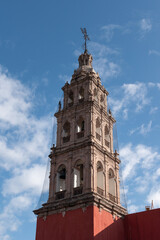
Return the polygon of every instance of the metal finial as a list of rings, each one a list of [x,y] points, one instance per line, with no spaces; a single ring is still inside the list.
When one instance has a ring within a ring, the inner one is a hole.
[[[91,40],[90,39],[87,33],[86,28],[81,28],[81,31],[84,36],[85,44],[84,43],[85,47],[85,52],[87,52],[87,40]]]

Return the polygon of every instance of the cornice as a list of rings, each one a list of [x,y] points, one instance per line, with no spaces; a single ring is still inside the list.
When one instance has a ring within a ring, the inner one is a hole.
[[[40,217],[41,217],[57,213],[60,213],[72,210],[79,208],[85,208],[89,206],[96,206],[101,209],[103,209],[107,211],[113,215],[115,214],[119,217],[125,217],[123,216],[127,215],[127,210],[119,204],[116,203],[96,193],[92,192],[88,193],[87,193],[76,196],[71,197],[60,200],[53,200],[55,201],[50,200],[46,203],[40,208],[33,211],[34,213]]]
[[[97,87],[101,89],[101,91],[105,93],[108,97],[109,93],[101,83],[99,80],[99,78],[98,78],[96,73],[90,73],[82,72],[81,75],[76,76],[73,80],[72,78],[70,83],[66,82],[64,86],[61,88],[64,92],[66,88],[70,87],[74,87],[76,85],[77,87],[77,84],[80,84],[86,81],[87,82],[92,81]]]
[[[111,114],[108,114],[107,110],[103,107],[99,106],[99,105],[96,101],[90,100],[85,101],[85,100],[82,102],[78,102],[77,104],[73,104],[73,106],[67,107],[63,109],[62,110],[55,113],[54,115],[56,118],[60,118],[58,117],[62,116],[68,112],[71,114],[73,113],[74,115],[75,111],[80,110],[84,107],[85,107],[85,108],[94,106],[96,109],[100,114],[103,113],[105,117],[106,117],[112,121],[114,124],[116,121]]]
[[[52,151],[49,155],[49,158],[52,159],[57,156],[65,154],[69,152],[77,151],[77,150],[87,147],[94,147],[103,154],[107,156],[111,159],[119,164],[120,164],[121,161],[117,158],[114,157],[114,154],[113,154],[109,152],[105,149],[99,144],[96,142],[86,139],[84,140],[82,141],[84,142],[78,142],[73,144],[69,146],[56,148],[55,146],[54,150],[54,154]]]

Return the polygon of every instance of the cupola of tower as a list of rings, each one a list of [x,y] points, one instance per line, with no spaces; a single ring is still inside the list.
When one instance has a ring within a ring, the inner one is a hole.
[[[79,62],[79,67],[86,66],[90,67],[91,69],[92,67],[92,59],[93,61],[92,55],[88,54],[88,52],[84,52],[84,53],[80,55],[78,60]]]

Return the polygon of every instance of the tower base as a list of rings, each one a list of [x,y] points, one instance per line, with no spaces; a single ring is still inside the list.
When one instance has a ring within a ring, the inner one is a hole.
[[[123,240],[124,238],[123,223],[123,219],[114,219],[113,215],[105,210],[97,207],[98,206],[89,206],[87,207],[81,208],[59,213],[55,213],[47,216],[38,217],[37,221],[36,240],[105,240],[104,236],[106,235],[105,229],[108,227],[113,225],[112,230],[109,232],[111,239],[118,240]],[[116,224],[112,224],[115,223],[116,221]],[[103,233],[104,230],[104,234]]]

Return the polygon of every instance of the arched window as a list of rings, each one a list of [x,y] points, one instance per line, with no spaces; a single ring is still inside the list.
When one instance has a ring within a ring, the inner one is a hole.
[[[67,120],[63,126],[62,136],[63,138],[63,143],[65,143],[69,141],[70,139],[70,124]]]
[[[101,138],[101,123],[99,117],[96,119],[96,137],[100,142]]]
[[[84,91],[83,87],[81,87],[79,93],[78,98],[80,102],[84,100]]]
[[[94,98],[97,102],[98,101],[98,97],[97,90],[95,87],[94,92]]]
[[[104,134],[105,146],[109,147],[110,146],[110,142],[109,129],[107,125],[106,125],[104,130]]]
[[[113,171],[110,167],[109,172],[109,196],[110,200],[114,201],[115,203],[116,199],[115,197],[116,195],[116,187],[115,176]]]
[[[84,132],[85,124],[84,119],[81,117],[80,117],[77,122],[77,137],[80,138],[84,136]]]
[[[81,194],[83,190],[83,164],[81,160],[77,161],[77,162],[74,168],[74,193],[73,191],[74,195]]]
[[[104,180],[103,167],[101,162],[99,161],[98,160],[97,167],[97,193],[100,193],[98,194],[103,195],[104,193]]]
[[[68,97],[68,105],[71,106],[73,105],[74,101],[74,96],[72,91],[70,91]]]
[[[60,192],[66,190],[66,169],[64,165],[61,165],[58,169],[57,173],[56,186],[56,192]]]

